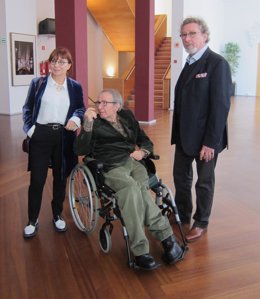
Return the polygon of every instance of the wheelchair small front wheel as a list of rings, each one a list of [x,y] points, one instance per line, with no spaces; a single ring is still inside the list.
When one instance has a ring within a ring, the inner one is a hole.
[[[101,248],[104,253],[107,253],[111,251],[112,245],[112,241],[110,233],[108,228],[106,227],[101,229],[99,235],[99,243]]]

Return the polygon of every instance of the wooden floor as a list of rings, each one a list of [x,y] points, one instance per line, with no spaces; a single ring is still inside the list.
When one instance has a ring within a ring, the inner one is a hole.
[[[133,299],[206,298],[251,298],[260,298],[260,98],[237,97],[233,100],[229,119],[230,149],[221,153],[217,167],[216,186],[214,204],[208,232],[199,242],[190,245],[184,260],[175,266],[167,266],[163,264],[160,268],[152,272],[135,271],[128,268],[124,241],[119,223],[116,223],[112,236],[113,248],[109,254],[104,254],[99,247],[98,238],[98,230],[88,237],[79,231],[74,224],[68,206],[68,200],[66,199],[64,215],[69,225],[68,231],[64,234],[58,234],[53,229],[50,204],[51,192],[51,177],[49,176],[45,190],[39,222],[40,228],[36,237],[30,240],[23,240],[22,232],[27,220],[27,193],[29,176],[26,171],[27,157],[21,150],[21,142],[23,138],[21,114],[13,117],[0,116],[1,127],[0,132],[1,143],[0,148],[0,299],[90,299],[94,298],[119,299],[129,298]],[[172,188],[172,165],[174,149],[170,144],[171,111],[156,111],[156,124],[144,128],[154,142],[156,151],[162,158],[157,164],[157,172],[164,182]],[[159,261],[162,252],[160,244],[149,235],[152,255]]]

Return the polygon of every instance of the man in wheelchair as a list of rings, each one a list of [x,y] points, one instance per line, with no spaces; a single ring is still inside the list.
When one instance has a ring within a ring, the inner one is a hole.
[[[145,133],[140,127],[138,122],[131,111],[122,109],[123,103],[122,97],[118,91],[111,89],[107,89],[100,92],[94,107],[89,107],[85,113],[83,126],[80,133],[75,142],[75,151],[77,155],[92,155],[92,157],[103,163],[105,182],[108,186],[116,192],[117,201],[129,236],[131,250],[135,258],[135,265],[139,268],[151,270],[157,268],[159,264],[154,259],[149,252],[149,243],[144,230],[145,225],[153,236],[161,242],[164,252],[162,258],[168,264],[174,264],[181,259],[183,252],[174,235],[167,217],[162,215],[161,211],[154,201],[150,193],[148,185],[148,177],[146,169],[139,161],[143,159],[153,151],[153,144]]]

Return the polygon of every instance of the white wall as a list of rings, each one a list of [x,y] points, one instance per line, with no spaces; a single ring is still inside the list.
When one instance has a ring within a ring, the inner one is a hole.
[[[38,25],[39,21],[48,17],[54,17],[54,0],[47,0],[43,1],[39,0],[28,0],[24,1],[18,0],[0,0],[0,34],[1,38],[0,59],[1,64],[0,71],[0,80],[1,84],[0,95],[0,113],[10,115],[21,113],[23,105],[25,101],[29,85],[19,86],[13,86],[12,83],[11,60],[11,52],[10,33],[18,33],[32,35],[36,35],[36,55],[37,59],[36,64],[36,74],[39,75],[39,71],[38,62],[49,55],[50,49],[55,48],[55,39],[44,41],[44,39],[49,37],[38,38]],[[43,50],[44,47],[47,50]]]
[[[256,96],[256,92],[258,43],[260,43],[260,18],[259,20],[260,2],[257,0],[249,0],[245,1],[231,0],[184,0],[184,18],[190,15],[202,16],[205,19],[209,26],[211,34],[211,38],[209,45],[211,49],[221,54],[221,52],[224,48],[225,43],[230,42],[234,42],[238,43],[241,49],[238,72],[235,78],[237,85],[236,95]],[[187,56],[185,53],[184,58]]]
[[[181,40],[179,36],[179,28],[181,23],[183,19],[183,0],[173,0],[172,7],[172,42],[171,47],[172,51],[171,64],[171,77],[170,98],[170,109],[173,109],[174,95],[174,91],[177,80],[181,71],[183,67],[183,60],[184,62],[183,56],[185,57],[183,54],[183,49]]]
[[[37,35],[37,62],[38,66],[37,73],[38,77],[40,75],[39,64],[41,62],[47,60],[51,52],[56,46],[56,40],[55,35],[47,35],[43,34],[45,35]],[[37,5],[37,34],[38,32],[38,26],[39,22],[47,18],[51,18],[55,19],[55,13],[54,0],[38,0],[36,1]]]
[[[237,1],[233,0],[223,0],[225,7],[223,11],[223,16],[226,21],[225,33],[221,42],[222,50],[224,44],[230,41],[239,43],[241,49],[240,58],[240,64],[235,80],[237,83],[237,94],[240,95],[256,96],[257,72],[257,66],[258,52],[258,45],[260,42],[260,2],[257,0]]]
[[[3,74],[1,74],[1,79],[4,75],[5,79],[1,83],[1,89],[0,94],[1,98],[1,102],[3,102],[0,107],[1,107],[0,114],[16,114],[21,113],[22,107],[24,103],[27,94],[28,86],[12,86],[11,69],[10,37],[10,32],[17,33],[35,35],[37,34],[36,21],[36,4],[34,0],[21,1],[19,0],[1,0],[1,6],[5,5],[5,32],[0,33],[6,36],[6,44],[2,46],[5,48],[1,53],[1,60],[6,58],[7,63],[6,68],[1,68],[1,73],[6,72]]]
[[[155,15],[164,14],[168,15],[167,16],[167,36],[171,36],[172,34],[172,13],[171,15],[172,7],[172,0],[155,0],[155,4],[154,7],[155,11]]]
[[[10,52],[9,49],[9,37],[6,32],[6,13],[5,2],[4,0],[0,0],[0,39],[1,37],[0,46],[0,80],[1,84],[0,91],[0,113],[6,114],[10,114],[9,91],[10,79],[10,66],[8,53]]]

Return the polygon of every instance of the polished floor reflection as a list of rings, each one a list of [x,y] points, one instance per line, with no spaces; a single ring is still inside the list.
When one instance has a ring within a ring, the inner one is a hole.
[[[198,242],[191,244],[184,260],[175,266],[167,266],[163,264],[160,268],[152,272],[134,271],[128,268],[125,247],[120,225],[116,222],[112,237],[112,251],[108,254],[102,253],[98,241],[98,230],[88,237],[79,231],[74,224],[66,201],[64,215],[70,228],[63,234],[56,233],[53,227],[50,203],[51,193],[51,176],[48,177],[48,182],[45,189],[40,217],[40,228],[36,237],[30,240],[23,240],[22,231],[27,219],[27,192],[29,176],[26,171],[27,163],[27,155],[20,150],[23,137],[21,115],[11,116],[0,116],[1,125],[0,130],[1,143],[0,148],[0,299],[90,299],[94,298],[125,299],[137,299],[154,298],[158,299],[187,298],[259,298],[260,292],[260,199],[260,98],[246,97],[236,97],[232,101],[229,123],[230,142],[228,151],[224,151],[219,158],[217,169],[215,199],[208,233]],[[143,127],[154,142],[156,152],[162,157],[156,164],[158,173],[165,183],[173,189],[172,176],[172,166],[174,147],[170,146],[171,111],[155,111],[156,124]],[[162,252],[160,244],[149,236],[152,253],[158,261]]]

